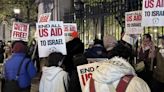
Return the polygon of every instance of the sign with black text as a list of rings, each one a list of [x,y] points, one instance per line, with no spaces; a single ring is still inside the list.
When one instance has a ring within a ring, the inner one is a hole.
[[[133,11],[131,12],[126,12],[125,15],[125,28],[126,34],[142,34],[143,32],[143,27],[141,26],[142,18],[142,11]]]
[[[143,4],[142,4],[143,6],[142,11],[143,9],[142,14],[142,26],[148,27],[149,26],[164,26],[164,20],[163,22],[164,18],[164,0],[143,0]]]
[[[78,74],[81,87],[82,91],[83,90],[86,84],[86,83],[88,80],[89,79],[92,77],[92,73],[98,68],[101,63],[99,63],[95,62],[97,63],[92,63],[84,65],[78,66],[77,67]]]
[[[73,32],[77,32],[77,24],[75,23],[64,23],[64,29],[66,42],[67,42],[73,39],[74,37]]]
[[[39,57],[47,57],[50,53],[55,52],[60,52],[64,55],[66,55],[67,54],[66,49],[65,37],[64,35],[63,22],[61,21],[49,21],[51,22],[43,23],[38,23],[36,24],[37,28],[36,26],[37,30],[37,34],[39,53]]]

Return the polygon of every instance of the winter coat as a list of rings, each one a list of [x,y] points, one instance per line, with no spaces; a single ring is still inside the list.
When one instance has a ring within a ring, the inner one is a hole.
[[[32,61],[30,61],[32,60],[26,57],[24,60],[20,70],[20,76],[18,78],[19,85],[21,88],[25,88],[30,86],[31,85],[31,81],[33,77],[35,77],[36,74],[36,70]],[[25,54],[23,53],[13,53],[11,57],[8,59],[4,65],[5,72],[4,70],[5,75],[5,79],[10,80],[14,80],[16,79],[16,75],[20,64],[21,62],[25,56]]]
[[[117,57],[113,58],[107,62],[102,63],[99,67],[95,72],[94,71],[92,76],[94,81],[95,87],[95,91],[98,92],[115,92],[117,91],[113,91],[111,90],[116,90],[116,88],[121,78],[122,77],[126,75],[133,75],[136,77],[133,77],[128,86],[125,92],[150,92],[150,90],[147,84],[141,79],[135,75],[135,72],[131,65],[123,59],[119,58],[115,58]],[[90,80],[88,80],[86,85],[83,91],[84,92],[90,92],[90,90],[89,86]]]
[[[39,92],[68,92],[68,75],[62,68],[53,66],[54,67],[43,67],[42,72],[43,70],[41,79],[40,81]]]
[[[105,48],[101,45],[99,44],[94,45],[91,49],[90,47],[85,53],[85,56],[88,58],[107,58],[106,52]]]
[[[157,54],[156,54],[156,68],[154,70],[153,77],[160,82],[164,83],[164,68],[163,68],[164,67],[164,56],[161,55],[164,54],[164,52],[162,52],[162,49],[159,48],[157,49]],[[164,49],[163,50],[164,50]]]

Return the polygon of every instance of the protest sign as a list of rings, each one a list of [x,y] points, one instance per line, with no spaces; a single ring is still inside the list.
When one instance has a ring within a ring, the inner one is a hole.
[[[86,83],[88,79],[90,79],[92,77],[92,73],[96,70],[101,63],[91,63],[89,64],[78,66],[77,67],[78,74],[81,87],[82,91],[83,90]]]
[[[39,23],[44,22],[49,22],[51,17],[51,13],[44,13],[40,15],[38,21]]]
[[[122,39],[123,40],[131,45],[133,45],[137,42],[138,38],[138,35],[134,34],[125,34]]]
[[[68,54],[67,53],[66,50],[65,35],[64,37],[63,22],[61,21],[50,21],[52,22],[42,23],[38,23],[36,24],[37,28],[38,36],[37,34],[39,53],[39,57],[47,57],[50,53],[54,52],[58,51],[56,52],[60,52],[64,55]]]
[[[75,23],[64,23],[64,29],[66,42],[67,42],[73,39],[73,38],[77,36],[76,34],[74,36],[74,33],[78,33],[77,32],[77,24]]]
[[[126,12],[125,15],[125,26],[126,34],[142,34],[143,32],[143,27],[141,26],[142,18],[142,11],[133,11],[131,12]]]
[[[19,40],[28,41],[29,29],[29,24],[25,23],[15,22],[14,21],[12,31],[11,40]]]
[[[142,26],[148,27],[149,26],[164,26],[164,20],[163,22],[164,18],[164,1],[162,0],[143,0],[143,5],[142,3],[143,7],[142,11],[143,9],[142,14]]]

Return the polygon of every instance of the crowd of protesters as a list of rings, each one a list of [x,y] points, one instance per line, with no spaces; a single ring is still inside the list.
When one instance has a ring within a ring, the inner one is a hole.
[[[31,45],[27,48],[27,43],[23,42],[24,41],[9,42],[5,45],[1,40],[0,43],[0,62],[5,64],[2,66],[4,67],[3,76],[5,80],[3,87],[2,85],[3,92],[14,92],[10,82],[14,80],[18,81],[18,86],[20,87],[19,91],[14,91],[17,92],[30,92],[31,85],[31,81],[36,75],[38,71],[38,73],[42,72],[39,88],[39,92],[82,92],[80,84],[77,70],[77,66],[86,64],[88,63],[87,58],[108,58],[108,60],[102,63],[93,74],[93,78],[89,79],[87,83],[83,92],[123,92],[119,91],[119,83],[124,76],[128,75],[133,76],[125,91],[124,92],[164,92],[164,67],[163,69],[164,64],[163,59],[164,61],[164,36],[160,37],[161,41],[161,46],[156,46],[153,42],[150,34],[144,34],[142,42],[140,46],[135,50],[132,45],[129,44],[121,39],[117,42],[116,38],[110,35],[108,36],[104,36],[103,40],[96,39],[90,43],[89,48],[85,49],[83,44],[81,40],[77,37],[66,43],[67,55],[62,55],[59,51],[55,51],[51,53],[46,59],[46,64],[41,69],[40,63],[39,63],[41,59],[39,59],[36,41],[33,41]],[[142,70],[138,71],[135,70],[135,66],[140,62],[144,62],[144,67]]]

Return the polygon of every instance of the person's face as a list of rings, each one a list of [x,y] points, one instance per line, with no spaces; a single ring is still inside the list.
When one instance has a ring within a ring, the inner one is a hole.
[[[143,37],[143,41],[146,45],[147,44],[150,42],[150,39],[145,36]]]

